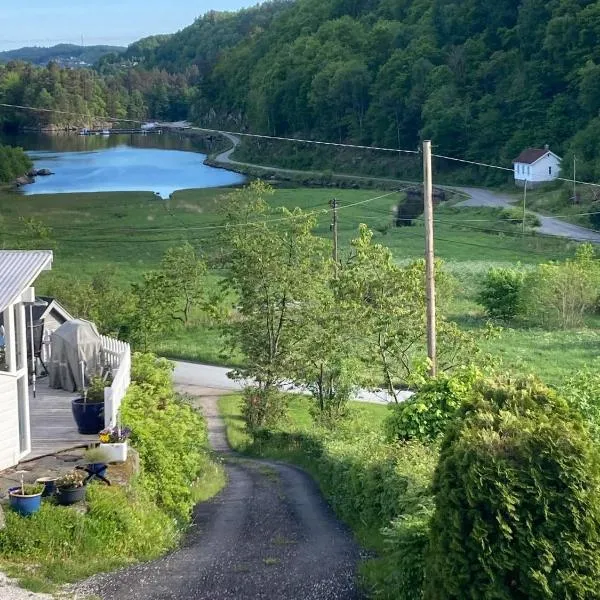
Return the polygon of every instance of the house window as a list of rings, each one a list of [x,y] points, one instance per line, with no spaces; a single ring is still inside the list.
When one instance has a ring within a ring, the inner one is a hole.
[[[550,165],[548,168],[548,174],[551,175],[552,175],[552,168]]]
[[[530,175],[531,171],[531,167],[529,166],[527,166],[527,174]]]

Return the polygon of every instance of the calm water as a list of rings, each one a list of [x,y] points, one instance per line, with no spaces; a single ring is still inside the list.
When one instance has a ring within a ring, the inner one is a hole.
[[[216,187],[242,184],[245,180],[243,175],[203,165],[205,155],[196,151],[191,139],[175,135],[117,135],[105,137],[99,136],[51,135],[32,134],[2,138],[2,142],[21,146],[27,150],[38,169],[48,168],[55,174],[47,177],[36,177],[36,183],[22,187],[25,194],[43,194],[85,192],[131,191],[146,191],[157,192],[165,199],[174,191],[182,189]]]

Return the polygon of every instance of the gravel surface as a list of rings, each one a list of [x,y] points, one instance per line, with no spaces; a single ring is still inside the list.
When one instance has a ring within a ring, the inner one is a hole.
[[[7,577],[4,574],[0,573],[0,600],[52,600],[52,596],[45,594],[35,593],[22,589],[15,584]]]
[[[223,424],[218,414],[215,395],[196,399],[208,421],[211,445],[224,457],[229,481],[225,489],[211,501],[199,505],[196,509],[192,528],[181,548],[166,557],[111,574],[96,576],[76,586],[78,593],[94,593],[104,600],[242,600],[246,599],[309,600],[357,600],[362,597],[356,589],[355,573],[360,551],[350,533],[335,517],[310,477],[302,471],[290,466],[264,461],[245,459],[228,452]]]

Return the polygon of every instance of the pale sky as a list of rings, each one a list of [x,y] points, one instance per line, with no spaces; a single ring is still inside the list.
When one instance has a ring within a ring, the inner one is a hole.
[[[256,0],[49,0],[0,0],[0,51],[27,46],[49,46],[61,43],[81,44],[82,35],[84,45],[105,44],[125,46],[132,42],[149,35],[174,32],[192,23],[195,18],[211,10],[233,10],[257,4]]]

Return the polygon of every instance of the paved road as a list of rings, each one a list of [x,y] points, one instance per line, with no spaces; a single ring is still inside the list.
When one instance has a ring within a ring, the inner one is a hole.
[[[578,241],[589,241],[595,243],[600,243],[600,233],[583,227],[571,224],[559,218],[533,213],[538,215],[541,225],[535,230],[542,234],[567,238]],[[444,186],[448,189],[452,189],[466,194],[469,198],[457,204],[457,206],[474,207],[480,206],[487,207],[508,208],[513,206],[514,199],[507,195],[481,188]],[[314,175],[319,173],[277,168],[234,161],[231,156],[240,142],[239,137],[229,134],[222,134],[231,141],[233,147],[215,157],[215,161],[223,164],[236,165],[248,167],[258,167],[277,173],[284,173]],[[382,178],[381,180],[386,182],[409,183],[404,181]],[[362,179],[374,179],[366,177]]]
[[[579,241],[587,241],[595,243],[600,243],[600,233],[594,231],[586,228],[569,223],[559,218],[542,215],[538,213],[534,213],[539,218],[541,225],[535,230],[540,233],[559,237],[563,237]],[[458,203],[457,206],[464,206],[471,207],[480,206],[485,207],[508,208],[513,207],[514,198],[503,194],[490,191],[485,189],[468,187],[453,188],[470,196],[470,198]]]
[[[362,597],[357,589],[355,574],[360,552],[350,533],[335,517],[309,476],[296,468],[266,461],[243,459],[229,453],[214,395],[196,399],[207,419],[211,444],[224,455],[229,484],[218,496],[196,507],[192,529],[181,548],[166,557],[114,573],[96,576],[77,586],[78,592],[95,594],[104,600],[356,600]]]
[[[227,373],[232,369],[183,361],[172,361],[176,364],[173,376],[175,384],[179,386],[194,386],[199,389],[208,390],[212,389],[217,390],[238,391],[243,388],[243,383],[227,378]],[[385,390],[359,390],[355,395],[356,401],[381,404],[386,404],[394,400]],[[282,386],[285,390],[296,393],[307,393],[303,390],[292,385]],[[403,400],[411,396],[412,392],[404,391],[399,394],[399,399]]]

